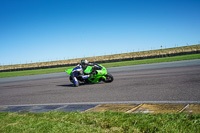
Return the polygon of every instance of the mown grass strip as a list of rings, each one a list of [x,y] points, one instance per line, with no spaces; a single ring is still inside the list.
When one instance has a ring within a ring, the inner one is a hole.
[[[165,132],[184,133],[196,133],[200,132],[200,115],[196,114],[187,114],[183,113],[171,114],[137,114],[131,113],[131,114],[120,112],[111,112],[89,112],[85,113],[75,112],[68,113],[64,112],[57,112],[35,113],[27,113],[23,114],[15,113],[0,113],[0,132],[7,133],[12,133],[21,132],[25,133],[36,132],[44,133],[42,132],[55,133],[66,132],[75,133],[79,132],[84,133],[92,133],[97,132],[102,133],[106,132],[117,133],[128,132],[145,133],[143,132],[150,133],[155,133],[153,132],[161,133]]]
[[[109,67],[113,67],[126,66],[131,65],[148,64],[152,63],[169,62],[174,61],[187,60],[196,59],[200,59],[200,54],[194,54],[190,55],[186,55],[170,57],[159,58],[149,59],[139,60],[125,61],[119,62],[105,63],[101,64],[108,68]],[[32,75],[43,74],[52,73],[63,72],[66,70],[64,69],[73,68],[71,67],[62,67],[58,68],[52,68],[46,69],[30,70],[21,71],[7,72],[0,72],[0,78],[11,77],[21,76]]]
[[[46,74],[51,73],[64,72],[65,69],[72,68],[70,67],[59,67],[61,68],[56,68],[42,69],[30,70],[20,71],[6,72],[0,72],[0,78],[10,77],[23,76],[31,75]]]
[[[184,55],[180,56],[168,57],[159,58],[149,59],[140,60],[124,61],[121,62],[107,63],[102,64],[106,67],[114,67],[125,66],[132,65],[147,64],[156,63],[167,62],[178,61],[185,60],[200,59],[200,54],[193,54],[191,55]]]

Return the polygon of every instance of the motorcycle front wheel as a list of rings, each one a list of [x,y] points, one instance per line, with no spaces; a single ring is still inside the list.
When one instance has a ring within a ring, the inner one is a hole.
[[[105,75],[106,79],[102,81],[104,81],[106,83],[111,83],[114,79],[112,75],[108,73],[109,74]]]

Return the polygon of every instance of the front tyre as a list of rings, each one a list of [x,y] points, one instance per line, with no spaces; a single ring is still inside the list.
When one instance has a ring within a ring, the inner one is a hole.
[[[105,75],[106,79],[102,81],[104,81],[106,83],[111,83],[114,79],[112,75],[108,73],[109,74]]]

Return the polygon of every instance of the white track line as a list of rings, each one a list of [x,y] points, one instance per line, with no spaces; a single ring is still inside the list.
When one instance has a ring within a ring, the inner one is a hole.
[[[92,104],[149,104],[147,103],[154,104],[159,104],[163,103],[170,104],[200,104],[200,101],[110,101],[108,102],[82,102],[66,103],[53,103],[37,104],[27,104],[11,105],[0,105],[0,107],[4,107],[7,106],[5,107],[14,106],[42,106],[53,105],[51,106],[56,105],[77,105]]]
[[[189,107],[189,104],[187,104],[184,108],[179,111],[180,113],[184,111],[185,109]]]

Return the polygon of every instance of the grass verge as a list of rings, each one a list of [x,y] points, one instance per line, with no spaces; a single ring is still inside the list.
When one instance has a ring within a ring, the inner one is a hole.
[[[196,59],[200,59],[200,54],[194,54],[190,55],[186,55],[170,57],[159,58],[149,59],[139,60],[125,61],[119,62],[105,63],[101,64],[104,65],[106,67],[115,67],[131,65],[148,64],[152,63],[169,62],[174,61],[187,60]],[[0,78],[11,77],[21,76],[32,75],[43,74],[52,73],[63,72],[66,70],[64,69],[73,68],[71,67],[62,67],[58,68],[52,68],[46,69],[30,70],[21,71],[7,72],[0,72]]]
[[[186,113],[173,114],[129,114],[122,112],[111,112],[89,112],[85,113],[75,112],[68,113],[64,112],[57,112],[35,113],[27,113],[23,114],[15,113],[0,113],[0,132],[9,133],[23,132],[24,133],[38,132],[42,133],[45,132],[52,133],[50,132],[57,133],[62,132],[79,133],[77,132],[86,133],[96,132],[101,133],[108,132],[119,133],[123,132],[148,133],[155,133],[153,132],[161,133],[165,132],[188,133],[195,133],[200,132],[200,115],[196,114],[184,114]]]
[[[119,62],[109,63],[104,63],[103,65],[106,67],[114,67],[125,66],[132,65],[147,64],[156,63],[167,62],[178,61],[185,60],[200,59],[200,54],[193,54],[191,55],[184,55],[180,56],[168,57],[159,58],[149,59],[138,60],[126,61]]]

